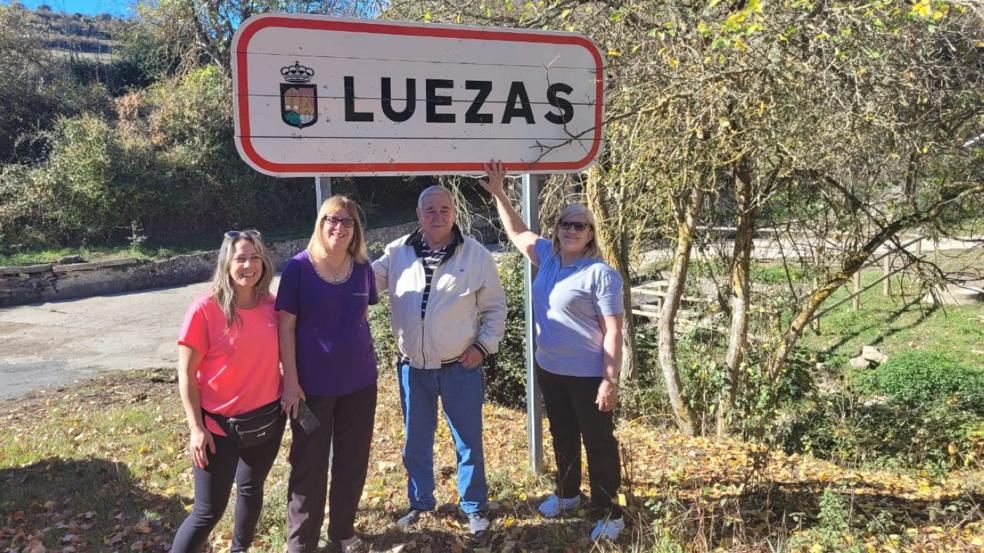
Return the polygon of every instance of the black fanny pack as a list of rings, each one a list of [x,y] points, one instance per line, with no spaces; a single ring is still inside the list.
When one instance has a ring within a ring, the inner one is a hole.
[[[202,410],[205,414],[214,420],[229,437],[237,439],[240,447],[250,447],[264,443],[278,436],[286,421],[286,414],[282,412],[279,399],[268,404],[247,412],[227,417]]]

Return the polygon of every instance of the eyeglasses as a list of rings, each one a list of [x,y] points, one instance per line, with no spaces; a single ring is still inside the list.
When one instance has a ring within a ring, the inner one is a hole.
[[[572,229],[578,232],[582,232],[589,228],[591,224],[583,222],[565,221],[560,221],[557,226],[562,230],[566,231]]]
[[[341,218],[333,216],[326,216],[323,218],[323,222],[326,222],[332,225],[340,225],[346,228],[353,228],[355,225],[355,220],[351,218]]]
[[[225,236],[229,238],[234,239],[240,236],[244,236],[253,239],[260,237],[260,232],[254,229],[248,229],[246,230],[230,230],[225,233]]]

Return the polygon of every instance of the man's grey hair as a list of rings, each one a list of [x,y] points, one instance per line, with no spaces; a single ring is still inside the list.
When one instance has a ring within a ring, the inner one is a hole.
[[[418,198],[418,208],[422,208],[426,196],[438,193],[443,193],[447,195],[450,201],[452,208],[456,210],[455,200],[451,190],[441,185],[432,185],[421,192]]]

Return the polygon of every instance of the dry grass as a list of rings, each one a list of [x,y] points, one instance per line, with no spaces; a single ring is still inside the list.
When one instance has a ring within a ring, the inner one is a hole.
[[[620,427],[630,528],[617,543],[591,544],[586,537],[593,523],[582,510],[563,520],[546,520],[536,515],[536,505],[551,489],[550,478],[534,476],[526,467],[525,418],[522,412],[490,405],[485,406],[486,452],[494,517],[493,530],[483,542],[470,540],[455,506],[454,455],[446,425],[440,425],[435,463],[440,508],[408,533],[397,531],[394,521],[406,507],[404,471],[400,462],[401,424],[395,381],[388,373],[380,380],[380,400],[369,476],[357,525],[375,551],[669,551],[830,549],[837,542],[858,550],[982,550],[984,537],[980,505],[984,491],[984,475],[977,469],[935,478],[917,474],[849,470],[808,457],[778,455],[743,443],[693,439],[626,421]],[[185,426],[170,369],[111,375],[70,388],[35,393],[0,403],[0,551],[165,551],[192,501],[191,472],[185,450]],[[254,551],[283,551],[287,465],[284,456],[289,435],[267,485],[266,505]],[[845,500],[849,527],[834,537],[830,521],[819,513],[824,490]],[[228,548],[230,516],[212,533],[215,551]]]

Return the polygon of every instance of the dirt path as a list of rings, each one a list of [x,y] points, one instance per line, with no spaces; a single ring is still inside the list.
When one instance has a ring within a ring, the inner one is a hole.
[[[177,359],[175,341],[186,308],[193,299],[207,289],[207,282],[187,286],[6,308],[0,310],[0,398],[13,397],[43,386],[64,386],[104,371],[164,367],[174,367]]]

